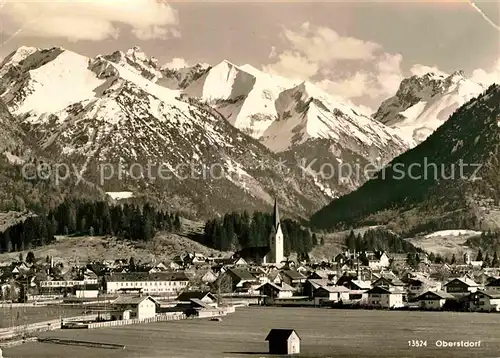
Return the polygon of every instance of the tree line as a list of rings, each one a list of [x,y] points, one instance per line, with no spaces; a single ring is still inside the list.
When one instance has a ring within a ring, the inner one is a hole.
[[[19,251],[31,247],[41,246],[53,242],[55,235],[94,236],[112,235],[119,238],[144,241],[151,240],[158,231],[174,232],[179,230],[181,226],[179,214],[160,210],[148,204],[141,206],[133,204],[113,205],[103,201],[66,200],[55,209],[44,215],[32,216],[0,233],[0,248],[1,252]]]
[[[255,212],[251,215],[246,211],[242,212],[234,212],[227,214],[220,218],[213,219],[206,222],[203,234],[201,239],[201,243],[207,246],[224,251],[234,251],[245,248],[254,247],[263,247],[269,245],[270,236],[274,228],[274,222],[273,215],[269,213]],[[281,226],[284,238],[284,252],[287,257],[292,251],[301,254],[308,254],[312,249],[316,245],[324,243],[323,238],[318,240],[318,237],[295,221],[290,219],[285,219],[281,221]]]
[[[345,239],[345,245],[348,250],[360,252],[369,251],[383,251],[395,253],[413,253],[421,251],[410,243],[404,240],[398,235],[390,231],[378,228],[376,229],[368,229],[362,236],[359,232],[357,236],[352,229]]]

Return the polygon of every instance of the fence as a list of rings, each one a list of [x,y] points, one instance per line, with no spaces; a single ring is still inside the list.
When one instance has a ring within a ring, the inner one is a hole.
[[[55,330],[60,329],[62,323],[60,319],[53,320],[18,326],[0,329],[0,341],[31,334],[41,332]],[[89,320],[96,319],[97,315],[93,314],[94,315],[81,316],[66,318],[65,317],[64,321]]]
[[[149,323],[167,321],[178,320],[182,320],[188,317],[184,314],[161,314],[156,316],[148,318],[140,319],[118,320],[114,321],[91,323],[87,325],[88,329],[100,328],[105,327],[111,327],[127,325]]]

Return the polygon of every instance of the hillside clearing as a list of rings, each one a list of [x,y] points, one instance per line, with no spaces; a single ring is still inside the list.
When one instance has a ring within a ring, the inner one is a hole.
[[[146,262],[155,259],[158,261],[166,261],[171,260],[174,256],[185,253],[200,253],[206,255],[213,255],[218,256],[225,253],[211,249],[185,237],[180,235],[168,233],[160,233],[150,242],[139,242],[120,239],[115,237],[91,236],[72,237],[62,236],[56,236],[56,242],[45,246],[33,249],[32,250],[36,257],[41,257],[52,256],[56,262],[62,262],[65,266],[68,264],[74,264],[94,260],[100,261],[105,260],[114,260],[119,258],[128,259],[133,256],[137,263],[139,261]],[[13,261],[18,259],[20,253],[26,256],[28,250],[21,252],[15,252],[0,254],[0,261]]]

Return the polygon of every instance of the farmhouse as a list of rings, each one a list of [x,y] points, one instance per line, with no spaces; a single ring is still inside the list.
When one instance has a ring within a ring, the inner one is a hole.
[[[208,306],[215,307],[217,307],[217,297],[208,291],[186,291],[182,293],[177,297],[177,301],[181,302],[182,303],[189,303],[193,299],[199,300]]]
[[[366,291],[370,289],[371,287],[371,282],[369,281],[356,280],[352,280],[347,283],[344,286],[352,290],[358,290],[362,291],[364,290]]]
[[[372,285],[374,287],[378,286],[386,288],[403,288],[405,285],[397,276],[392,273],[382,273],[380,277],[373,282]]]
[[[364,265],[369,267],[371,269],[379,269],[389,267],[390,262],[389,258],[385,252],[377,251],[373,252],[371,252],[363,253],[360,257]]]
[[[408,288],[409,297],[414,297],[422,294],[427,291],[438,291],[441,285],[437,282],[430,279],[424,278],[409,278],[407,282]]]
[[[314,298],[315,304],[320,304],[325,301],[337,302],[340,301],[345,301],[349,300],[349,289],[345,287],[341,286],[323,286],[318,288],[314,292]]]
[[[471,294],[470,299],[470,304],[472,309],[478,311],[483,311],[487,312],[496,311],[500,311],[500,292],[494,291],[479,290]]]
[[[451,294],[462,295],[467,295],[472,292],[476,292],[479,286],[476,282],[466,277],[462,278],[455,278],[443,285],[444,291]]]
[[[310,297],[313,297],[314,293],[314,291],[320,287],[327,286],[334,286],[333,282],[327,279],[307,279],[303,286],[303,294]]]
[[[427,291],[416,298],[420,308],[425,309],[440,309],[443,307],[447,300],[455,300],[454,296],[448,293],[441,291]]]
[[[275,355],[283,355],[300,354],[300,338],[296,332],[292,329],[272,329],[269,333],[265,340],[269,342],[269,353]]]
[[[177,293],[185,289],[189,281],[188,278],[184,272],[160,272],[151,274],[145,273],[116,273],[104,276],[104,285],[106,293],[118,293],[130,290],[144,292],[147,294],[169,294]]]
[[[111,316],[116,318],[114,319],[131,319],[135,318],[142,319],[153,317],[156,315],[157,307],[160,304],[156,300],[149,296],[143,296],[131,297],[121,296],[111,303],[116,312]]]
[[[367,291],[368,297],[368,305],[372,307],[383,308],[392,308],[403,307],[403,291],[392,289],[385,288],[381,286],[377,286]]]
[[[485,287],[485,289],[492,291],[495,291],[500,292],[500,278],[496,278],[488,283]]]
[[[239,268],[230,268],[222,274],[230,277],[232,282],[232,291],[243,292],[248,291],[254,287],[259,285],[260,281],[247,270]]]
[[[260,294],[265,295],[271,298],[289,298],[293,296],[294,288],[285,283],[279,285],[269,282],[267,282],[256,289]]]
[[[307,279],[308,278],[299,272],[294,270],[283,270],[281,274],[283,281],[284,282],[293,287],[297,287],[302,285],[302,284],[306,282]]]

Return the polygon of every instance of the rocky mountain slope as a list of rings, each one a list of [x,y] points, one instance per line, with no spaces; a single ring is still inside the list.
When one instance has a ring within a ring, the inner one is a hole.
[[[453,112],[461,106],[484,91],[483,86],[466,78],[461,70],[449,75],[430,73],[420,76],[415,75],[402,81],[396,95],[384,101],[374,115],[375,119],[395,129],[399,135],[409,141],[413,141],[415,145],[423,141],[435,130],[446,121]]]
[[[328,201],[321,185],[303,174],[297,165],[281,165],[279,158],[262,144],[233,127],[216,111],[198,100],[181,101],[179,90],[172,90],[158,84],[161,79],[165,80],[166,69],[159,68],[155,61],[147,58],[136,48],[124,53],[119,52],[91,59],[61,48],[42,49],[22,48],[5,59],[0,70],[0,85],[4,90],[1,96],[22,126],[25,133],[34,138],[38,147],[48,154],[53,162],[66,163],[85,180],[100,185],[107,191],[134,191],[168,204],[174,210],[179,210],[203,217],[238,209],[266,209],[272,204],[275,193],[284,209],[298,215],[305,215]]]
[[[462,106],[440,127],[421,144],[396,158],[374,178],[352,193],[336,200],[312,216],[311,221],[316,228],[326,229],[371,223],[390,223],[397,230],[407,232],[450,229],[483,229],[500,227],[500,187],[499,183],[500,171],[498,160],[500,145],[500,85],[493,85],[484,93]]]
[[[374,163],[380,166],[408,148],[408,143],[398,137],[393,130],[365,115],[355,107],[341,103],[309,82],[296,82],[277,76],[272,76],[249,65],[238,66],[227,61],[223,61],[215,66],[199,70],[201,68],[183,69],[184,72],[195,71],[196,75],[182,86],[175,86],[170,88],[181,89],[184,96],[198,99],[209,105],[223,115],[232,125],[263,143],[267,148],[283,157],[288,162],[299,164],[307,168],[306,173],[323,187],[326,194],[334,197],[352,191],[366,180],[365,175],[351,176],[342,174],[342,164],[358,163],[362,168],[369,163]],[[182,73],[178,73],[177,77],[182,78]]]

